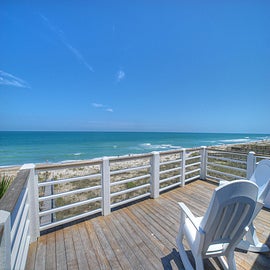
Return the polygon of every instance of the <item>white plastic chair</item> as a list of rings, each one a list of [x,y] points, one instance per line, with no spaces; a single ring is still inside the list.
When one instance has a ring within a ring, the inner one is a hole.
[[[270,179],[270,161],[269,159],[265,159],[260,161],[256,167],[256,168],[250,179],[250,180],[258,185],[259,189],[258,197],[258,201],[263,204],[264,207],[270,208],[270,187],[269,183]]]
[[[256,208],[255,207],[254,215],[252,220],[254,220],[262,208],[264,206],[270,208],[270,160],[266,159],[259,162],[255,170],[250,179],[250,180],[258,185],[259,189]],[[241,241],[237,247],[246,250],[254,252],[269,252],[270,248],[264,244],[259,241],[256,233],[256,229],[252,221],[249,227],[249,230],[242,241]],[[270,232],[270,227],[269,230]]]
[[[204,269],[203,262],[203,258],[217,257],[225,269],[236,269],[234,254],[234,249],[246,233],[248,229],[248,226],[251,221],[257,200],[258,192],[258,188],[256,184],[246,180],[237,180],[223,186],[216,188],[213,195],[206,213],[203,217],[195,217],[184,203],[179,203],[181,210],[181,216],[179,232],[176,240],[180,256],[186,270],[193,269],[185,250],[182,241],[185,236],[195,260],[196,268],[198,270]]]

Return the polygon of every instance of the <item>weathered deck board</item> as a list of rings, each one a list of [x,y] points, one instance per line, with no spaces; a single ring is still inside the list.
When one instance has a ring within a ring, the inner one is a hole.
[[[64,239],[64,235],[63,230],[60,230],[55,232],[55,237],[56,249],[55,247],[56,253],[56,267],[55,269],[61,270],[65,270],[67,269],[67,265],[65,248]],[[49,269],[48,266],[47,269]]]
[[[179,208],[177,202],[181,201],[185,202],[195,215],[203,215],[209,203],[215,184],[207,181],[196,181],[188,184],[183,188],[178,188],[162,194],[159,198],[145,200],[112,212],[111,214],[105,217],[100,216],[89,220],[40,237],[36,243],[31,244],[28,256],[26,269],[184,269],[176,245],[175,240],[179,225]],[[270,269],[270,253],[261,255],[250,252],[246,253],[240,250],[235,252],[236,260],[238,269]],[[258,236],[261,241],[270,245],[270,211],[262,210],[254,222],[257,228]],[[204,260],[206,269],[220,269],[217,260]]]

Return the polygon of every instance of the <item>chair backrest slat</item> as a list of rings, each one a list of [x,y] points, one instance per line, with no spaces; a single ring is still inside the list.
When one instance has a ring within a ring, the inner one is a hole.
[[[258,189],[257,185],[250,181],[243,180],[239,180],[220,187],[215,190],[208,209],[201,223],[201,228],[205,233],[203,246],[203,250],[206,254],[210,245],[217,243],[233,243],[242,238],[242,231],[244,234],[244,228],[248,225],[251,220],[256,204]]]

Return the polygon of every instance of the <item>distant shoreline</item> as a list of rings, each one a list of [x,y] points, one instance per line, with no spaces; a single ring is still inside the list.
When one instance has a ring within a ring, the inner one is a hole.
[[[266,139],[267,140],[261,140],[248,142],[238,143],[226,144],[222,144],[206,146],[208,148],[214,149],[218,149],[235,152],[247,153],[251,151],[255,152],[255,154],[262,155],[269,155],[270,157],[270,140]],[[75,162],[81,162],[89,160],[100,159],[104,157],[102,156],[99,157],[86,159],[78,160],[64,160],[57,162],[50,162],[47,164],[59,164]],[[20,167],[24,164],[18,164],[14,165],[6,165],[0,166],[0,173],[2,169],[14,167]],[[46,162],[40,162],[42,163],[37,162],[33,164],[39,165],[46,164]],[[199,147],[188,147],[190,148],[185,148],[188,149],[197,148]],[[134,153],[130,153],[130,155],[135,155],[135,154]],[[179,148],[179,150],[183,149],[184,148]],[[151,151],[147,152],[151,154]],[[140,153],[136,153],[136,155],[140,154]],[[141,153],[141,154],[147,154],[145,153]],[[157,152],[161,152],[163,151],[159,151]],[[124,156],[126,155],[122,155],[120,156]],[[116,156],[111,156],[114,157]]]
[[[251,151],[255,152],[255,154],[260,155],[265,155],[270,156],[270,140],[259,140],[257,141],[245,143],[230,144],[213,146],[208,147],[210,148],[214,148],[221,149],[228,151],[235,152],[247,153],[246,154]]]
[[[236,152],[246,154],[251,151],[255,152],[255,154],[260,155],[270,156],[270,140],[257,140],[259,141],[255,141],[246,143],[229,144],[217,145],[207,146],[207,148],[213,149],[217,149],[232,152]],[[4,166],[0,166],[0,175],[5,174],[11,175],[15,175],[22,165],[6,165]],[[100,159],[103,157],[98,157],[100,158],[96,158],[81,160],[75,160],[71,162],[82,162],[90,160]],[[67,164],[70,162],[62,161],[61,162],[57,162],[47,163],[50,164],[61,164],[65,163]],[[42,163],[36,163],[36,165],[45,165],[46,163],[44,162]],[[186,148],[189,149],[196,148],[198,147],[193,147],[191,148]],[[161,152],[163,151],[158,151]]]
[[[186,149],[203,146],[210,147],[222,147],[226,145],[234,144],[251,143],[264,140],[270,140],[270,134],[254,134],[218,133],[187,133],[157,132],[0,132],[0,166],[22,165],[28,163],[33,163],[37,164],[46,163],[66,163],[71,161],[90,160],[103,157],[120,156],[148,153],[155,151],[161,151],[178,150],[182,148]]]

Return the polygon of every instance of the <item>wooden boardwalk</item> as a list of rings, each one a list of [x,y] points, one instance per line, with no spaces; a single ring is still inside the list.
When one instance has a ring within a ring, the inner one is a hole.
[[[42,236],[30,246],[26,269],[96,269],[184,269],[176,245],[175,240],[179,226],[179,210],[177,202],[181,201],[185,202],[195,215],[203,215],[209,203],[215,184],[211,182],[198,180],[188,184],[184,188],[178,188],[162,194],[158,199],[147,199],[127,207],[114,211],[106,217],[99,216],[77,224]],[[250,252],[246,253],[240,250],[235,252],[238,269],[270,269],[270,253],[260,255]],[[270,212],[262,209],[255,221],[259,239],[270,246]],[[211,259],[204,261],[206,269],[222,269],[216,260]]]

